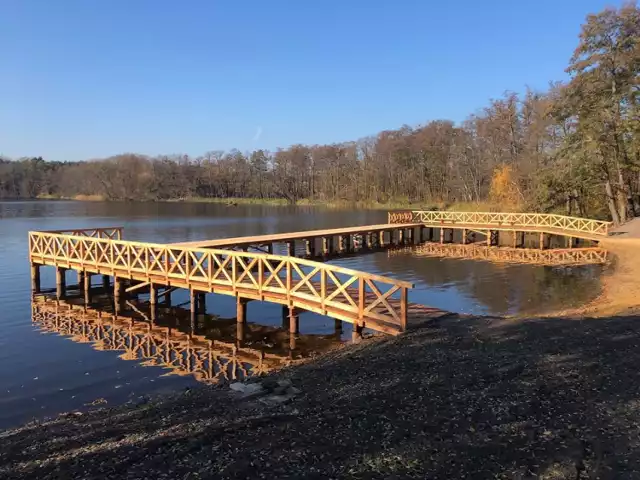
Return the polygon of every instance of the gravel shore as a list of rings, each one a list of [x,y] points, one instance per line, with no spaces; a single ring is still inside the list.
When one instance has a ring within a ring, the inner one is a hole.
[[[263,380],[267,383],[287,378],[300,393],[285,403],[265,402],[262,396],[244,396],[227,388],[205,387],[139,404],[66,415],[45,423],[32,424],[0,433],[0,479],[107,478],[111,479],[280,478],[336,478],[525,479],[640,478],[640,317],[630,315],[595,319],[554,318],[523,320],[450,316],[430,326],[393,338],[377,338],[324,355],[314,362],[289,368]]]

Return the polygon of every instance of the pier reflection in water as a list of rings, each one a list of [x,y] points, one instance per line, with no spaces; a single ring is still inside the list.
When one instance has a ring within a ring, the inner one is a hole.
[[[139,360],[143,366],[158,366],[168,369],[167,374],[190,375],[200,382],[216,384],[220,382],[241,380],[275,370],[342,345],[340,330],[333,335],[294,334],[285,329],[248,323],[239,329],[235,318],[225,319],[207,314],[198,315],[195,325],[191,323],[189,311],[178,307],[158,307],[153,319],[146,303],[138,301],[127,301],[116,315],[108,297],[94,295],[90,304],[85,304],[83,298],[70,297],[60,301],[48,295],[34,295],[32,305],[32,317],[34,325],[42,332],[56,333],[67,337],[74,342],[90,344],[96,350],[122,351],[120,358],[124,360]]]

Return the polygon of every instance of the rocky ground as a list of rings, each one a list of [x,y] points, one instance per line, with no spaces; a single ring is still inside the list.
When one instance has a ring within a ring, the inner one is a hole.
[[[315,362],[290,368],[262,381],[262,387],[253,392],[240,392],[227,388],[203,388],[133,406],[103,409],[80,415],[70,414],[46,423],[30,425],[0,433],[0,479],[107,478],[169,478],[293,478],[568,479],[640,479],[640,317],[630,316],[609,318],[512,320],[452,316],[428,327],[394,338],[378,338],[325,355]]]

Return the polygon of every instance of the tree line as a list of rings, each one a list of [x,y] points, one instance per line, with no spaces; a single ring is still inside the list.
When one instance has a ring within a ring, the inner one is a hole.
[[[508,92],[458,124],[448,120],[437,120],[415,127],[405,126],[355,141],[328,145],[297,145],[271,152],[212,151],[197,157],[182,155],[149,156],[129,153],[105,159],[81,162],[49,162],[40,157],[15,160],[0,159],[0,198],[16,198],[97,196],[109,200],[162,200],[195,198],[278,198],[288,200],[394,202],[419,203],[490,202],[513,207],[597,217],[609,217],[618,223],[640,212],[640,10],[635,3],[588,16],[580,34],[579,42],[567,68],[570,81],[554,83],[544,92],[529,90],[520,95]]]

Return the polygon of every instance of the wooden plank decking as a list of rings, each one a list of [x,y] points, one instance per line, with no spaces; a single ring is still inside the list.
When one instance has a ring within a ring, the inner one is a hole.
[[[422,224],[416,223],[404,223],[402,224],[385,224],[329,229],[315,230],[252,236],[196,241],[174,243],[173,246],[179,246],[199,248],[223,248],[233,246],[263,245],[263,244],[320,238],[383,232],[394,230],[416,228]]]

